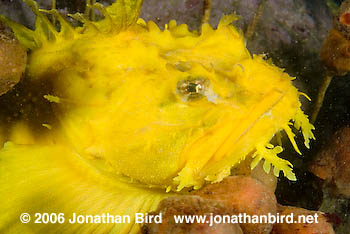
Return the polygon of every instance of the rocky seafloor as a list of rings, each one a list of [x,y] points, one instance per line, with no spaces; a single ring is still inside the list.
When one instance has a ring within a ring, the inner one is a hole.
[[[283,178],[279,178],[276,189],[275,181],[269,177],[261,183],[269,183],[266,187],[273,186],[269,193],[274,194],[276,201],[272,204],[274,212],[287,212],[297,207],[325,212],[327,219],[324,223],[332,222],[336,233],[350,233],[350,206],[349,202],[350,192],[350,146],[349,135],[350,115],[350,75],[334,78],[328,90],[322,107],[315,125],[316,141],[312,143],[310,150],[302,149],[304,156],[300,157],[292,150],[288,150],[288,143],[284,154],[295,166],[295,171],[298,178],[298,182],[291,182]],[[291,75],[297,77],[295,84],[300,90],[307,93],[314,101],[326,71],[322,64],[319,56],[322,44],[332,26],[333,13],[342,1],[306,0],[266,0],[263,6],[253,34],[247,41],[247,46],[250,52],[259,54],[264,53],[277,65],[283,68]],[[180,23],[187,23],[192,31],[200,28],[203,11],[203,2],[199,0],[145,0],[140,16],[146,20],[154,20],[161,28],[172,19],[176,19]],[[235,13],[240,19],[235,23],[244,33],[251,22],[261,0],[213,0],[212,11],[210,22],[215,28],[223,14],[230,14]],[[33,26],[34,16],[28,7],[20,0],[0,0],[0,13],[29,27]],[[204,209],[221,213],[229,212],[227,203],[213,202],[205,203],[203,196],[198,198],[201,194],[197,194],[190,198],[186,197],[179,201],[169,201],[161,204],[158,211],[162,211],[167,204],[180,204],[178,208],[174,208],[173,212],[177,212],[187,206],[195,204]],[[57,0],[57,6],[64,14],[77,11],[83,12],[85,8],[84,0]],[[247,233],[269,233],[265,230],[271,231],[272,227],[262,227],[262,232],[249,232],[249,227],[240,228],[229,226],[222,226],[219,233],[242,233],[241,229]],[[314,103],[305,100],[303,104],[306,113],[310,113]],[[38,0],[39,5],[44,8],[50,8],[50,0]],[[249,180],[255,174],[239,172],[244,180]],[[179,227],[168,233],[180,233],[190,227]],[[284,227],[274,227],[273,233],[295,233],[282,231]],[[147,227],[145,232],[152,233],[159,227]],[[241,209],[242,204],[236,204],[236,210],[243,212],[247,210]],[[238,178],[229,178],[230,183]],[[247,182],[247,186],[251,183],[259,183],[255,181]],[[308,213],[305,209],[296,211]],[[218,196],[209,199],[219,200]],[[2,74],[0,70],[0,80]]]

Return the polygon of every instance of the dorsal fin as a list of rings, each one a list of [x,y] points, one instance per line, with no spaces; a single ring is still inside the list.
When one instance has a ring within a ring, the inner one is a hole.
[[[50,11],[44,10],[40,10],[35,0],[22,0],[30,7],[37,17],[35,24],[35,30],[32,30],[5,17],[0,15],[0,21],[2,21],[13,30],[19,42],[27,48],[33,50],[41,47],[44,43],[56,41],[58,38],[67,39],[72,39],[75,33],[85,34],[84,33],[96,32],[96,30],[76,30],[62,17],[60,17],[58,12],[54,9]],[[86,6],[94,8],[102,12],[106,18],[96,23],[84,18],[83,23],[83,27],[89,29],[89,27],[97,28],[102,33],[109,33],[112,31],[117,33],[126,29],[137,21],[143,0],[116,0],[113,4],[107,7],[103,7],[100,3]],[[50,14],[55,16],[60,23],[62,29],[58,30],[55,27],[45,14]]]

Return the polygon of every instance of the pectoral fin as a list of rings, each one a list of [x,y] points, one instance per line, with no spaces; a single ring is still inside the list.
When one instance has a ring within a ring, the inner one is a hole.
[[[134,224],[134,214],[140,212],[148,212],[155,209],[160,200],[169,195],[163,191],[142,187],[135,184],[123,182],[105,175],[68,148],[53,145],[49,146],[22,146],[6,143],[4,147],[0,152],[0,233],[33,233],[37,234],[60,233],[137,233],[140,225]],[[78,215],[100,215],[109,213],[111,215],[130,215],[130,223],[109,223],[93,224],[89,223],[79,224],[70,224],[69,220],[74,212]],[[37,218],[35,213],[63,213],[65,220],[63,224],[58,223],[54,224],[35,223]],[[20,216],[23,212],[31,215],[31,221],[26,224],[20,223]]]

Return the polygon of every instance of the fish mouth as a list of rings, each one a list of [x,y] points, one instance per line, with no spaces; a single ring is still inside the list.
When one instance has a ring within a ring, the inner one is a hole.
[[[238,163],[255,150],[258,144],[262,142],[268,143],[277,131],[283,129],[283,124],[290,122],[290,116],[281,119],[275,112],[279,112],[283,105],[289,103],[290,99],[285,97],[294,92],[285,91],[274,88],[264,94],[260,101],[251,107],[238,119],[232,120],[232,114],[226,117],[197,139],[186,147],[182,153],[181,158],[183,167],[174,180],[177,185],[177,190],[179,191],[186,187],[193,187],[197,189],[201,187],[205,181],[210,181],[214,182],[219,181],[231,174],[231,168]]]

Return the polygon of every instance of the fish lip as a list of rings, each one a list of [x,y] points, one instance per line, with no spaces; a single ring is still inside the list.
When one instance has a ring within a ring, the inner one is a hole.
[[[181,166],[177,177],[175,177],[175,181],[181,183],[181,177],[185,177],[182,172],[191,170],[194,181],[199,178],[205,179],[212,171],[208,169],[213,168],[213,164],[218,164],[221,160],[227,156],[231,146],[237,144],[242,138],[246,136],[253,127],[257,125],[262,118],[270,113],[276,105],[280,103],[288,92],[288,90],[283,90],[276,88],[274,88],[264,94],[263,98],[259,102],[252,106],[242,118],[246,118],[242,121],[237,120],[226,133],[225,139],[221,141],[220,145],[215,149],[214,153],[208,154],[204,156],[202,155],[197,155],[197,157],[188,157],[189,149],[194,148],[196,144],[199,145],[200,139],[209,136],[204,135],[191,144],[188,148],[183,151],[180,157],[182,168]],[[206,132],[215,132],[216,128],[226,127],[222,120],[210,129]],[[238,157],[232,157],[230,164],[230,168],[244,158]],[[206,140],[209,144],[213,137],[213,136]],[[216,174],[221,173],[218,170]]]
[[[249,115],[256,117],[254,121],[249,122],[249,124],[247,128],[240,134],[238,136],[234,142],[230,141],[230,137],[233,135],[235,131],[232,131],[230,134],[221,145],[213,156],[207,163],[205,166],[213,160],[214,161],[218,161],[222,158],[223,158],[225,154],[224,153],[222,157],[218,156],[217,157],[217,152],[223,147],[226,145],[232,145],[237,144],[237,142],[245,136],[246,136],[249,131],[261,120],[261,118],[269,114],[275,106],[281,102],[285,95],[281,90],[277,89],[272,89],[267,95],[275,91],[276,92],[276,97],[275,101],[264,110],[260,112],[253,111],[255,106],[259,106],[262,102],[260,102],[252,108],[250,110],[248,114]],[[280,94],[279,97],[277,95]]]

